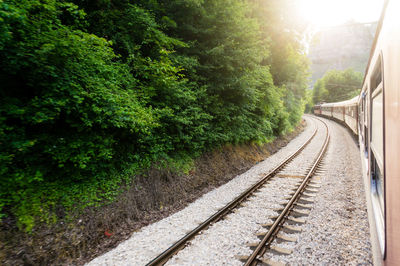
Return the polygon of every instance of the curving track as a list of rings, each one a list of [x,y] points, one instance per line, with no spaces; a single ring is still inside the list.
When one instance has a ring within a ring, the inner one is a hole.
[[[328,144],[329,140],[328,128],[323,121],[317,121],[312,118],[315,128],[312,135],[305,141],[302,146],[289,156],[256,183],[236,198],[174,244],[147,264],[148,265],[163,265],[171,259],[174,255],[187,246],[188,242],[201,232],[208,228],[213,224],[225,217],[240,206],[246,205],[246,201],[250,200],[258,195],[256,193],[262,193],[262,189],[273,179],[278,178],[286,178],[295,179],[295,183],[298,187],[289,189],[295,191],[288,201],[284,208],[277,210],[281,213],[272,219],[276,221],[269,225],[263,225],[271,228],[262,238],[261,242],[254,248],[255,252],[250,256],[246,258],[246,265],[253,265],[259,262],[265,262],[263,255],[274,239],[278,237],[283,238],[277,233],[287,219],[290,213],[294,214],[298,216],[303,212],[294,210],[294,206],[301,207],[303,202],[310,202],[301,198],[302,194],[306,189],[314,172],[316,171]],[[294,218],[289,219],[295,222],[301,222],[301,220]],[[296,181],[302,179],[301,183]]]
[[[269,229],[263,236],[259,244],[255,246],[252,254],[246,259],[245,266],[256,265],[259,263],[266,264],[276,264],[263,256],[277,237],[284,241],[296,241],[293,239],[278,234],[283,229],[285,229],[294,232],[298,230],[296,227],[284,226],[285,221],[289,220],[293,223],[302,223],[305,221],[298,220],[294,217],[290,217],[290,215],[302,216],[306,216],[308,212],[302,212],[295,208],[299,207],[303,209],[308,209],[308,206],[302,203],[313,203],[307,199],[311,195],[305,193],[309,187],[311,179],[318,168],[327,149],[330,137],[326,123],[320,120],[325,125],[326,131],[325,140],[312,166],[298,187],[273,223],[267,226]],[[290,253],[290,251],[277,248],[273,249],[279,253]],[[315,192],[317,190],[309,189],[308,191]],[[315,185],[310,187],[315,188]]]

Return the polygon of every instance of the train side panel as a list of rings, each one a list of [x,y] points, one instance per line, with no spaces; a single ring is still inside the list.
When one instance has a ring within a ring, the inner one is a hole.
[[[322,104],[321,107],[321,114],[324,116],[328,117],[332,117],[332,106],[327,104]]]
[[[385,7],[379,24],[365,75],[360,97],[354,101],[325,104],[321,104],[321,113],[328,118],[332,117],[345,123],[351,130],[359,135],[361,160],[366,192],[374,265],[400,265],[400,162],[399,158],[400,144],[400,20],[399,14],[400,6],[400,1],[392,0],[385,2]]]
[[[332,110],[332,116],[337,119],[337,120],[344,121],[344,107],[342,106],[337,106],[335,105]]]
[[[326,103],[322,104],[317,107],[321,112],[322,115],[329,118],[333,118],[344,123],[351,129],[354,134],[358,135],[358,101],[359,95],[349,100],[335,103]],[[319,115],[318,111],[313,113]]]
[[[399,14],[400,6],[400,1],[390,1],[387,8],[385,19],[381,34],[384,39],[380,45],[383,57],[384,89],[384,118],[385,167],[386,223],[386,244],[387,248],[385,265],[400,265],[400,169],[400,162],[399,158],[400,146],[400,76],[399,72],[400,68],[400,18]]]
[[[362,114],[360,116],[360,138],[361,148],[369,153],[361,151],[365,179],[371,230],[372,242],[374,253],[374,264],[400,265],[400,208],[400,166],[399,162],[400,140],[400,77],[398,73],[400,68],[400,17],[398,13],[400,9],[400,1],[386,1],[384,13],[378,26],[378,33],[376,37],[364,81],[360,101]]]
[[[313,108],[313,113],[316,115],[321,115],[321,106],[319,105],[315,105]]]
[[[352,130],[353,133],[357,135],[358,133],[358,108],[357,104],[352,104],[354,105],[345,106],[345,112],[344,121],[348,127]]]

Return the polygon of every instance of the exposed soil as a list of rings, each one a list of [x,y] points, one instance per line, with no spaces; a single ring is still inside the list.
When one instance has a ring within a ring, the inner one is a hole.
[[[131,234],[144,226],[157,221],[182,209],[205,193],[227,182],[237,175],[247,171],[250,167],[266,158],[284,146],[304,129],[305,125],[304,120],[295,131],[287,135],[277,138],[274,142],[263,145],[228,145],[220,149],[204,154],[196,160],[194,169],[187,175],[179,174],[166,169],[161,170],[154,168],[150,169],[146,174],[136,177],[134,184],[118,197],[118,200],[108,205],[98,208],[90,208],[78,219],[73,223],[65,224],[61,222],[51,227],[44,225],[34,230],[32,234],[26,234],[13,227],[0,225],[0,265],[6,265],[69,264],[81,265],[117,246],[121,242],[129,238]]]

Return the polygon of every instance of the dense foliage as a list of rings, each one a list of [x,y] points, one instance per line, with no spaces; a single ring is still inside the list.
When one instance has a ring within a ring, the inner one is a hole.
[[[36,218],[49,222],[65,216],[79,204],[80,208],[113,199],[124,182],[130,182],[132,173],[159,161],[178,162],[184,158],[191,158],[210,148],[220,145],[253,141],[265,142],[288,130],[298,122],[303,111],[308,65],[303,52],[295,23],[286,23],[285,16],[276,16],[291,1],[269,1],[211,0],[136,1],[120,0],[86,1],[28,0],[0,0],[0,172],[1,176],[0,199],[0,214],[16,216],[19,226],[31,230]]]
[[[347,100],[352,98],[359,94],[362,83],[363,76],[362,73],[354,71],[354,70],[350,68],[342,71],[337,70],[333,70],[326,72],[324,76],[315,83],[313,90],[313,94],[312,98],[315,105],[316,104],[322,102],[335,102]]]

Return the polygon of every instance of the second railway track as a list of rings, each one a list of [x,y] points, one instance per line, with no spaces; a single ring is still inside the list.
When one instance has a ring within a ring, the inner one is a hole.
[[[225,217],[235,209],[246,204],[245,202],[256,194],[274,177],[302,177],[304,174],[304,170],[309,171],[315,163],[315,157],[322,157],[323,152],[319,152],[317,156],[310,156],[310,153],[316,154],[315,147],[317,146],[321,146],[321,136],[325,136],[323,143],[326,147],[329,136],[326,124],[325,128],[321,127],[322,121],[317,121],[313,118],[315,129],[311,135],[303,144],[300,148],[290,155],[277,166],[270,171],[262,178],[252,186],[209,218],[187,234],[170,247],[146,265],[162,265],[169,261],[170,259],[187,245],[190,240],[213,224]],[[299,164],[299,161],[301,166],[295,167],[295,171],[290,170],[288,175],[288,169],[294,168],[291,165]],[[310,163],[309,157],[313,157]],[[301,158],[305,156],[309,159]],[[276,235],[276,233],[271,233],[271,235]],[[264,247],[259,249],[264,251]],[[309,183],[304,181],[300,183]],[[282,216],[286,218],[287,214]],[[314,138],[317,134],[318,138]],[[307,151],[303,150],[307,147]],[[315,172],[314,168],[311,172]],[[257,259],[258,255],[255,256]]]

